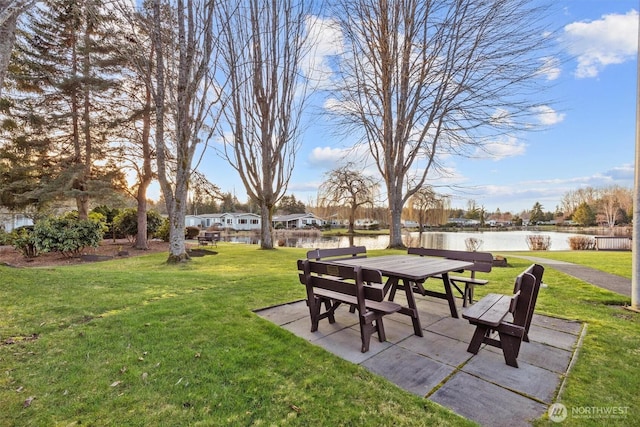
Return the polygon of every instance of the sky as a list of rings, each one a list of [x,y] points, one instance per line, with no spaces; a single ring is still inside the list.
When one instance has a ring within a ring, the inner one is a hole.
[[[554,100],[540,117],[542,129],[534,132],[520,133],[490,156],[462,157],[447,157],[445,163],[449,177],[431,177],[441,193],[450,194],[453,208],[466,208],[470,199],[488,212],[496,211],[517,213],[531,209],[537,201],[545,211],[556,211],[566,193],[584,187],[602,188],[614,185],[633,188],[634,178],[638,27],[640,1],[634,0],[556,0],[553,25],[559,28],[557,45],[568,60],[555,63],[553,70],[547,77],[552,86],[545,98]],[[308,204],[314,204],[326,173],[337,166],[344,157],[350,141],[335,136],[331,125],[320,113],[322,104],[309,108],[309,125],[303,134],[287,193]],[[235,194],[240,201],[247,201],[246,192],[236,172],[212,150],[207,150],[198,169],[223,191]],[[327,54],[335,53],[335,41],[329,41],[318,50]]]

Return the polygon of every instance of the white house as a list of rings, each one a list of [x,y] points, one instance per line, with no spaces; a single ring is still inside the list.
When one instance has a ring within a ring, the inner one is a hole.
[[[0,228],[7,232],[9,232],[16,228],[24,226],[30,226],[34,225],[33,219],[21,213],[11,213],[4,211],[0,211]]]
[[[205,214],[199,215],[185,215],[185,226],[191,226],[200,227],[204,229],[215,226],[222,228],[230,228],[236,230],[255,230],[261,228],[261,219],[259,215],[251,213],[228,213]]]
[[[311,227],[312,226],[321,226],[325,225],[326,221],[318,217],[311,213],[297,214],[293,214],[276,216],[272,218],[272,224],[275,229],[279,226],[283,227],[287,229]]]

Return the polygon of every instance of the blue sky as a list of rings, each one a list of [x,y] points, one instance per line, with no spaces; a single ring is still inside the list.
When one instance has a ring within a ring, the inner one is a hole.
[[[634,175],[638,23],[639,0],[564,0],[555,3],[554,24],[560,28],[558,44],[570,60],[557,64],[547,98],[556,100],[543,115],[545,123],[543,130],[519,135],[490,157],[478,158],[449,157],[446,162],[450,177],[435,179],[438,184],[454,184],[457,190],[441,188],[440,192],[452,194],[452,207],[466,208],[468,200],[472,199],[486,210],[519,213],[540,201],[546,211],[554,211],[568,191],[587,186],[599,188],[614,185],[632,188]],[[306,203],[316,200],[318,186],[322,183],[325,173],[337,165],[349,144],[347,140],[335,137],[325,118],[317,114],[319,108],[312,108],[309,120],[312,124],[302,136],[302,143],[287,193]],[[206,152],[200,167],[201,171],[224,192],[234,192],[241,201],[246,200],[246,191],[234,170],[212,152]]]

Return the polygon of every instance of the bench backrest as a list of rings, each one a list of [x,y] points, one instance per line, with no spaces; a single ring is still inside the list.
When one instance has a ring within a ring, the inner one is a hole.
[[[509,311],[513,314],[513,324],[526,328],[527,317],[530,309],[536,280],[532,274],[528,273],[521,273],[516,279],[516,285],[518,289],[511,299],[511,303]]]
[[[358,305],[361,313],[365,313],[365,299],[376,301],[382,301],[384,296],[381,273],[377,270],[365,269],[358,266],[344,266],[326,262],[309,260],[298,260],[298,266],[300,282],[306,286],[308,299],[309,301],[313,301],[313,288],[319,288],[357,297]]]
[[[530,275],[535,279],[531,291],[531,297],[530,304],[525,314],[524,321],[521,326],[524,326],[526,331],[528,333],[532,319],[540,287],[541,287],[544,270],[544,266],[537,264],[533,264],[525,270],[516,280],[514,286],[514,294],[515,294],[522,289],[522,281],[521,276],[526,275]],[[515,322],[515,314],[514,316],[514,324]]]
[[[313,259],[318,261],[320,260],[329,258],[334,260],[344,258],[357,258],[366,257],[366,246],[350,246],[352,247],[337,248],[319,249],[315,249],[307,252],[307,259]]]
[[[408,247],[408,253],[423,256],[443,257],[449,259],[471,262],[473,262],[473,265],[464,269],[471,272],[471,277],[475,277],[475,272],[491,272],[493,264],[493,254],[486,252],[459,251],[451,250],[437,249],[417,247]]]
[[[219,241],[220,239],[220,232],[205,232],[204,235],[205,238],[210,240],[213,241]]]

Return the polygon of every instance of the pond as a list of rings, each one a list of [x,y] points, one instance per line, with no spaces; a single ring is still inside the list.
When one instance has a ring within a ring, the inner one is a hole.
[[[554,251],[570,250],[568,239],[573,236],[585,236],[580,234],[556,232],[519,230],[515,231],[456,232],[423,232],[419,243],[419,232],[406,233],[403,239],[406,246],[420,246],[439,249],[460,250],[467,250],[465,242],[469,237],[477,239],[482,242],[477,250],[482,251],[528,251],[527,236],[536,235],[548,236],[551,242],[549,250]],[[285,246],[311,249],[320,248],[346,247],[351,245],[364,246],[369,250],[386,248],[389,244],[389,235],[380,235],[378,236],[355,236],[351,238],[347,236],[315,237],[289,237],[285,239]],[[227,240],[242,243],[258,244],[259,240],[254,237],[233,237]]]

